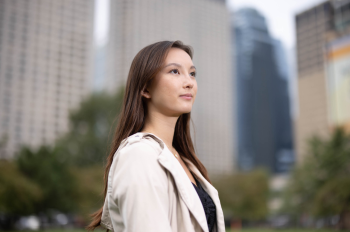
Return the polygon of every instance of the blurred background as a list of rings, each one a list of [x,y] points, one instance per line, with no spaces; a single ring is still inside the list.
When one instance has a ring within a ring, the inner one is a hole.
[[[131,62],[136,53],[145,46],[161,40],[180,40],[194,48],[193,61],[197,68],[198,91],[192,114],[191,132],[197,155],[206,167],[213,184],[218,190],[224,213],[227,230],[266,231],[290,229],[308,231],[319,229],[325,231],[350,230],[350,0],[300,0],[288,1],[266,0],[85,0],[0,0],[0,230],[81,230],[89,221],[89,216],[103,204],[103,171],[121,106],[126,81]]]

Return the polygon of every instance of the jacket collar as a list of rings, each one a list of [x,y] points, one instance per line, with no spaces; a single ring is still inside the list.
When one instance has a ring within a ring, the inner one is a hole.
[[[158,157],[158,162],[171,173],[174,179],[177,188],[181,197],[185,203],[189,210],[200,225],[204,232],[208,232],[208,227],[206,218],[203,206],[197,193],[192,184],[185,171],[181,165],[166,145],[160,138],[153,134],[148,132],[139,132],[136,134],[140,134],[144,137],[147,136],[151,136],[154,140],[158,142],[162,150]],[[187,165],[190,171],[196,175],[197,179],[201,184],[203,188],[213,200],[216,206],[217,218],[217,223],[218,231],[225,231],[224,222],[224,217],[219,199],[218,192],[202,175],[195,165],[191,161],[184,157],[181,157]]]
[[[217,231],[225,231],[225,224],[223,212],[219,198],[218,191],[214,188],[212,184],[211,184],[205,179],[197,168],[191,161],[184,157],[182,159],[186,162],[188,167],[196,176],[199,180],[203,188],[213,200],[216,207],[217,225]]]

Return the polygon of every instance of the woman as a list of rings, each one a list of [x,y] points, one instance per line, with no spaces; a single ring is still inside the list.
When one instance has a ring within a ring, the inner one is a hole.
[[[116,232],[120,231],[135,232],[179,232],[202,231],[209,232],[214,231],[225,232],[223,213],[217,191],[211,184],[206,169],[196,156],[190,134],[190,113],[197,93],[196,70],[192,62],[192,47],[184,45],[181,41],[161,41],[145,47],[135,56],[129,72],[123,104],[114,139],[112,149],[109,155],[105,171],[105,199],[103,207],[93,215],[93,220],[87,229],[92,230],[99,226]]]

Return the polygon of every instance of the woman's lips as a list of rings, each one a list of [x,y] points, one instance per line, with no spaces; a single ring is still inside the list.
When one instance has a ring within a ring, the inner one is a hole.
[[[183,95],[181,96],[180,97],[187,100],[191,100],[193,98],[190,96]]]

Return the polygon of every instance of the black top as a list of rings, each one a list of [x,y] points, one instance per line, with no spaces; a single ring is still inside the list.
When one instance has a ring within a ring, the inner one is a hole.
[[[215,231],[214,230],[214,225],[216,228],[216,207],[213,201],[206,191],[204,190],[199,182],[195,177],[193,174],[193,176],[196,182],[197,186],[193,183],[192,183],[202,203],[205,213],[209,230],[209,232]]]

